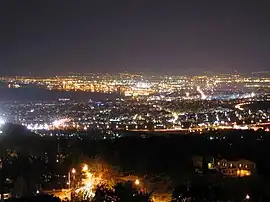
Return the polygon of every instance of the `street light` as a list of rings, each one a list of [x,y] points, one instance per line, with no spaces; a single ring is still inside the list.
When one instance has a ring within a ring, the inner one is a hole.
[[[82,172],[87,172],[89,169],[87,164],[85,164],[82,169]]]
[[[73,177],[72,176],[73,179],[72,180],[75,180],[76,169],[74,168],[72,168],[71,171],[68,172],[68,179],[67,184],[69,189],[71,188],[71,173]]]
[[[247,200],[251,199],[249,198],[251,197],[247,194],[245,198]]]
[[[71,173],[73,176],[73,180],[75,180],[76,169],[74,168],[72,168],[72,170],[68,172],[68,179],[67,183],[69,190],[71,187]]]
[[[140,183],[139,179],[136,179],[135,181],[135,185],[138,185],[136,186],[140,185]]]

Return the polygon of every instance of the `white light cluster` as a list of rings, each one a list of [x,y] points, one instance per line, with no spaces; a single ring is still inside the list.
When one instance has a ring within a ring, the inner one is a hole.
[[[59,128],[66,126],[65,123],[70,121],[70,119],[59,119],[61,120],[56,120],[51,123],[47,124],[48,123],[40,124],[31,124],[33,123],[27,124],[21,124],[25,126],[26,126],[27,129],[32,130],[48,130],[52,129]]]
[[[4,124],[5,124],[5,120],[1,117],[0,118],[0,126]]]
[[[58,128],[64,125],[65,123],[71,121],[68,119],[58,119],[60,120],[56,120],[52,123],[53,127]]]
[[[46,124],[37,124],[33,125],[35,124],[30,124],[26,125],[27,129],[32,130],[49,130],[49,128],[48,124],[44,123]]]

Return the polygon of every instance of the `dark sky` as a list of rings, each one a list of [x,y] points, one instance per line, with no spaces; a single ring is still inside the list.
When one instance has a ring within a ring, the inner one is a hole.
[[[77,72],[107,72],[114,73],[126,71],[135,72],[143,72],[155,74],[200,74],[206,71],[211,71],[215,73],[223,73],[235,70],[246,73],[254,71],[270,70],[270,0],[216,0],[210,1],[202,0],[66,0],[0,0],[0,75],[26,75],[30,72],[34,75],[46,75],[65,74],[70,71]]]

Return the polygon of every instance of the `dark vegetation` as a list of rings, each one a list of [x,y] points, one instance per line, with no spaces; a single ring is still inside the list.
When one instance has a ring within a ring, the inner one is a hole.
[[[41,186],[50,186],[43,183],[41,176],[45,173],[56,173],[60,175],[65,174],[71,167],[79,164],[87,158],[99,158],[111,165],[118,167],[122,173],[132,173],[136,175],[145,177],[167,175],[175,188],[173,195],[175,199],[180,195],[187,198],[191,195],[200,198],[193,201],[203,201],[202,198],[208,197],[212,197],[211,201],[216,201],[215,197],[223,197],[224,202],[226,197],[233,196],[242,198],[247,193],[253,193],[253,198],[257,197],[257,201],[264,201],[270,189],[269,178],[270,163],[267,159],[270,151],[270,134],[263,131],[210,131],[204,134],[174,135],[159,135],[135,133],[127,136],[116,139],[96,140],[85,135],[70,137],[41,137],[33,134],[21,127],[12,125],[7,127],[0,139],[1,149],[1,154],[3,161],[3,168],[0,174],[15,181],[22,175],[25,182],[33,191],[28,191],[29,196],[35,189],[35,184],[41,184]],[[245,159],[250,160],[256,163],[257,171],[254,176],[244,179],[227,179],[206,173],[202,176],[197,176],[194,171],[192,160],[192,156],[197,156],[223,158],[232,160]],[[61,164],[55,163],[55,157],[60,152],[65,158]],[[63,186],[59,179],[55,179],[55,182],[51,182],[51,187]],[[45,155],[49,162],[45,163]],[[234,188],[231,187],[238,187],[238,190]],[[16,157],[12,156],[14,152]]]

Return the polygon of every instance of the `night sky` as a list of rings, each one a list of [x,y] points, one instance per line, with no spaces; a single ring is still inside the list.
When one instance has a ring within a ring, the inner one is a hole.
[[[116,73],[125,71],[134,72],[144,72],[148,74],[201,74],[205,72],[222,73],[228,73],[235,70],[245,73],[270,70],[270,0],[215,0],[211,1],[201,0],[94,0],[0,0],[0,7],[0,75],[61,75],[65,75],[69,72],[101,72]]]

